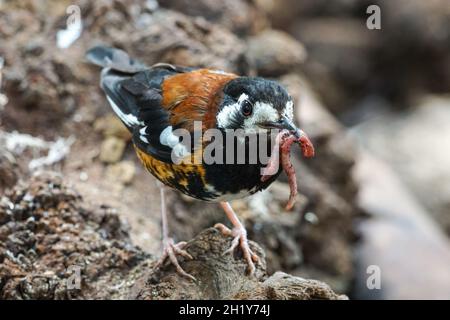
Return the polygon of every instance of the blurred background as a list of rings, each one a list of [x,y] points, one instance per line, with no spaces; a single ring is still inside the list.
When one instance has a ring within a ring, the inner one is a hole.
[[[265,248],[269,272],[280,270],[306,278],[319,279],[350,298],[391,299],[450,299],[450,4],[448,0],[226,0],[180,0],[20,1],[0,0],[0,196],[20,180],[25,181],[42,170],[58,173],[83,196],[84,201],[104,204],[114,209],[130,226],[132,240],[148,253],[160,254],[159,195],[154,178],[141,167],[134,154],[127,131],[112,113],[98,85],[100,70],[86,64],[83,53],[92,46],[102,44],[121,48],[149,65],[160,62],[217,68],[236,73],[277,79],[288,88],[296,103],[296,120],[316,144],[317,157],[305,162],[298,154],[294,157],[300,194],[293,213],[282,210],[290,190],[284,177],[265,192],[232,203],[248,227],[249,237]],[[216,205],[190,200],[173,191],[170,195],[170,227],[177,240],[189,240],[203,229],[226,220]],[[14,226],[4,224],[11,234]]]

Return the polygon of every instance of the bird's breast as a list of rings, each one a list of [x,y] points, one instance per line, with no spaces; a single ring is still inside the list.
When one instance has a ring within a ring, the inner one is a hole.
[[[185,163],[176,164],[172,163],[166,163],[158,160],[147,154],[138,148],[136,148],[136,153],[143,164],[150,173],[167,186],[174,188],[187,195],[200,200],[217,202],[243,198],[266,188],[278,177],[280,171],[264,182],[261,181],[261,171],[263,167],[261,164],[242,164],[228,163],[220,164],[216,163],[210,164],[206,164],[202,162],[189,164]]]

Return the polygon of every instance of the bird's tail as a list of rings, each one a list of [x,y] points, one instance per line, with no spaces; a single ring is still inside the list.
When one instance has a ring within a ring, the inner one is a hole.
[[[90,62],[103,68],[101,72],[100,85],[104,91],[111,106],[114,111],[130,131],[140,123],[137,119],[138,111],[133,97],[128,91],[123,89],[121,84],[131,78],[140,71],[148,68],[142,63],[129,57],[127,53],[119,49],[101,46],[97,46],[92,48],[86,52],[86,59]]]
[[[90,49],[86,52],[86,59],[90,62],[101,67],[106,68],[124,73],[133,74],[140,71],[146,69],[146,65],[137,60],[130,58],[127,53],[119,49],[110,47],[102,46],[97,46]]]

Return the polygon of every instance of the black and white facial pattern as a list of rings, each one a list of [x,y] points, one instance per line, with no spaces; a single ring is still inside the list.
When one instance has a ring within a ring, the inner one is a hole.
[[[222,129],[243,129],[246,131],[258,131],[264,128],[264,124],[279,121],[283,116],[293,121],[293,101],[284,88],[276,82],[260,78],[239,78],[231,81],[229,85],[224,89],[225,97],[217,115],[217,126]]]

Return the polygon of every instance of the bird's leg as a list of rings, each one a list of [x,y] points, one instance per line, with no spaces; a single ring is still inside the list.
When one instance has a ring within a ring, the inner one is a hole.
[[[173,239],[168,236],[168,225],[166,208],[165,197],[165,193],[164,186],[160,184],[161,206],[162,229],[163,245],[163,250],[161,258],[157,261],[156,268],[160,268],[168,258],[175,267],[178,273],[185,277],[195,281],[195,279],[193,276],[184,271],[178,262],[176,256],[180,255],[188,259],[193,259],[193,257],[185,250],[183,248],[186,244],[186,242],[180,242],[175,244]]]
[[[247,232],[245,228],[238,218],[231,206],[228,202],[220,202],[220,204],[224,210],[228,218],[233,225],[233,229],[230,229],[224,225],[220,223],[213,226],[227,236],[232,236],[233,238],[230,248],[225,251],[224,254],[232,253],[239,244],[243,254],[245,260],[246,260],[248,267],[248,271],[250,275],[253,275],[255,271],[255,267],[254,262],[258,262],[259,260],[258,256],[250,249],[247,238]]]

